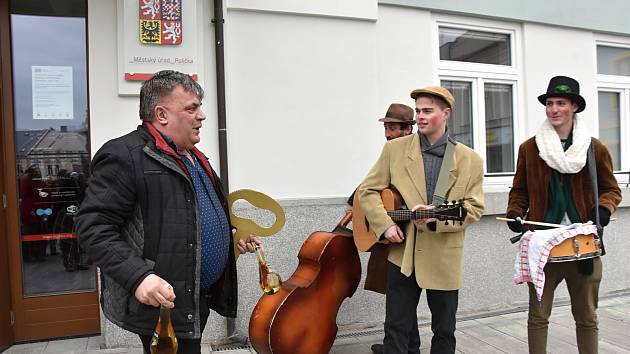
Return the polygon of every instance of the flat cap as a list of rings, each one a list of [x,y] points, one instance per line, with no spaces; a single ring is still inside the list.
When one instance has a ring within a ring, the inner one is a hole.
[[[439,97],[443,99],[448,105],[452,109],[455,103],[455,99],[449,90],[443,87],[439,86],[429,86],[427,87],[421,88],[413,90],[410,94],[411,98],[415,100],[420,94],[427,94]]]

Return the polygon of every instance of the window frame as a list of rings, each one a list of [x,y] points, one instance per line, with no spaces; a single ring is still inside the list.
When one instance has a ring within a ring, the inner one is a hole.
[[[458,21],[453,18],[442,18],[441,16],[435,19],[436,45],[436,53],[439,70],[456,70],[500,74],[517,74],[518,68],[520,61],[517,55],[516,48],[519,35],[517,26],[511,27],[506,26],[502,27],[495,26],[489,24],[483,25],[478,20],[472,19],[463,19]],[[446,60],[440,59],[439,34],[440,27],[444,27],[451,28],[509,35],[510,53],[510,57],[511,61],[510,65],[490,64],[458,61]]]
[[[620,174],[624,173],[628,174],[630,170],[630,154],[627,150],[628,144],[626,143],[630,137],[630,86],[623,87],[611,85],[597,85],[597,92],[614,93],[619,94],[619,110],[620,114],[619,118],[620,134],[620,169],[613,172]],[[599,116],[598,114],[597,125],[597,129],[598,137],[600,134],[600,127]],[[626,179],[625,183],[627,183],[627,175]],[[599,99],[598,101],[598,107],[599,105]]]
[[[599,46],[611,47],[616,48],[626,49],[630,50],[630,42],[627,43],[621,42],[602,40],[596,40],[594,48],[595,64],[595,71],[597,78],[597,82],[601,81],[611,83],[617,83],[626,84],[630,83],[630,76],[605,74],[601,74],[597,71],[598,69],[597,65],[598,63],[597,59],[598,55],[597,48]]]
[[[436,63],[435,76],[438,82],[445,81],[460,81],[471,82],[473,148],[484,160],[484,174],[487,178],[483,181],[485,186],[496,186],[502,189],[511,185],[516,167],[519,145],[524,139],[524,124],[523,120],[525,107],[523,98],[524,88],[523,79],[522,52],[517,49],[521,48],[522,38],[522,29],[521,24],[515,23],[442,14],[433,14],[433,47],[436,48],[433,61]],[[486,134],[485,99],[484,95],[485,83],[507,84],[512,86],[513,114],[513,154],[514,164],[513,171],[508,172],[492,173],[487,173],[486,144]],[[439,40],[440,27],[456,28],[509,35],[511,65],[501,65],[444,60],[440,59]]]
[[[480,137],[479,144],[481,148],[482,146],[484,162],[488,160],[486,151],[487,149],[486,130],[487,132],[486,123],[485,94],[485,84],[488,83],[492,84],[509,85],[512,89],[512,126],[513,170],[510,172],[487,172],[487,163],[484,163],[484,172],[487,177],[496,176],[504,176],[506,175],[513,176],[516,169],[519,142],[515,138],[517,135],[516,122],[518,119],[518,102],[517,104],[518,91],[517,82],[513,80],[480,79],[479,83],[480,87],[479,103],[480,110],[479,114],[480,120],[479,127]]]
[[[485,94],[485,84],[498,84],[511,86],[512,90],[512,112],[513,118],[512,133],[514,138],[513,145],[513,152],[514,170],[510,172],[487,172],[487,163],[484,163],[484,175],[488,177],[494,177],[513,176],[515,172],[518,147],[516,140],[517,132],[517,118],[518,106],[517,99],[519,90],[517,81],[513,80],[497,79],[488,79],[480,77],[450,76],[439,76],[440,82],[445,81],[467,82],[471,84],[472,121],[472,137],[473,145],[471,148],[479,154],[485,162],[487,162],[486,149],[486,135]]]
[[[630,49],[630,39],[617,37],[600,35],[594,40],[594,69],[596,81],[595,93],[595,97],[599,97],[599,92],[619,93],[619,110],[620,114],[619,118],[620,132],[620,170],[614,171],[619,183],[626,184],[630,182],[630,145],[628,142],[630,138],[630,76],[602,74],[598,73],[597,51],[599,46],[613,47],[626,49]],[[600,126],[599,115],[596,120],[596,130],[599,138]],[[597,101],[597,112],[599,113],[599,98]]]

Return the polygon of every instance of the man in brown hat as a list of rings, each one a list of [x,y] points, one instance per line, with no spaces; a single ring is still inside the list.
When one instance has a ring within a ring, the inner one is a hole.
[[[415,123],[414,116],[414,112],[412,108],[406,105],[397,103],[392,103],[389,107],[384,117],[379,119],[378,121],[383,122],[385,134],[387,141],[397,138],[409,135],[413,132],[413,124]],[[347,201],[346,211],[349,212],[352,210],[353,201],[356,190],[350,195]]]
[[[446,124],[451,115],[455,101],[451,93],[443,87],[433,86],[411,91],[411,97],[416,101],[416,121],[419,133],[386,142],[379,158],[359,188],[360,203],[370,227],[381,243],[389,243],[387,270],[385,334],[384,345],[385,353],[419,353],[420,341],[416,311],[422,289],[426,289],[428,304],[431,312],[433,336],[431,346],[431,353],[454,353],[456,344],[454,333],[459,289],[462,283],[464,230],[481,217],[484,207],[482,186],[483,182],[483,161],[473,150],[449,137]],[[468,215],[461,222],[444,224],[431,218],[419,219],[408,223],[403,231],[387,214],[380,197],[380,192],[386,188],[397,188],[406,206],[413,206],[412,210],[430,209],[446,200],[462,200]]]
[[[547,118],[543,123],[536,135],[520,145],[516,170],[508,202],[507,217],[516,220],[508,223],[509,229],[521,233],[526,226],[520,220],[525,219],[535,221],[567,225],[592,221],[602,227],[606,226],[621,200],[621,193],[613,173],[612,159],[606,147],[597,139],[592,138],[584,123],[576,115],[586,107],[585,99],[579,93],[579,83],[570,77],[556,76],[551,79],[546,93],[538,97],[539,102],[544,105]],[[544,268],[545,280],[541,301],[539,301],[534,286],[529,282],[528,344],[530,353],[546,353],[548,325],[553,303],[554,291],[559,283],[565,280],[569,292],[576,329],[578,352],[583,353],[598,353],[597,303],[599,286],[602,275],[602,262],[598,257],[583,260],[558,263],[547,263]],[[597,189],[593,189],[587,158],[591,144],[594,149],[593,153],[597,178]],[[598,203],[594,203],[594,190],[598,191]]]
[[[398,103],[392,103],[389,107],[384,117],[379,119],[378,121],[383,122],[385,135],[387,141],[410,135],[413,131],[413,124],[415,123],[414,114],[414,110],[410,107],[406,105]],[[376,354],[382,354],[384,349],[382,343],[376,343],[371,346],[371,350]],[[347,200],[346,212],[352,211],[354,197],[356,192],[356,189]],[[371,255],[370,262],[372,262],[379,257],[373,259]]]
[[[414,112],[412,108],[406,105],[397,103],[392,103],[388,109],[384,117],[377,121],[384,122],[385,136],[388,141],[400,137],[406,136],[412,133],[414,122],[415,124],[414,116]]]

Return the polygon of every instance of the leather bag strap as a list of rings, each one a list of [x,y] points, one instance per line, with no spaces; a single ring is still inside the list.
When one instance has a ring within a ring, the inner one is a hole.
[[[601,227],[599,213],[599,194],[598,187],[597,172],[595,156],[593,139],[592,137],[587,154],[587,165],[588,167],[592,185],[595,211],[595,221],[598,232],[599,237],[601,242],[603,242],[603,228]]]
[[[450,138],[447,139],[447,143],[445,151],[437,180],[434,194],[432,200],[432,204],[437,206],[443,204],[446,200],[445,196],[447,191],[446,191],[448,180],[449,172],[452,168],[454,164],[454,149],[457,142]]]

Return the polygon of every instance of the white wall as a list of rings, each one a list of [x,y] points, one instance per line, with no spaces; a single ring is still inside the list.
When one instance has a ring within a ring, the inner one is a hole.
[[[255,188],[278,198],[328,197],[348,195],[362,179],[378,155],[384,141],[382,125],[376,120],[384,115],[390,102],[399,102],[414,105],[408,94],[413,88],[431,83],[432,56],[425,51],[430,39],[429,16],[428,12],[390,7],[381,7],[377,23],[347,19],[314,17],[275,13],[229,10],[226,30],[228,105],[230,184],[232,189]]]
[[[231,9],[243,9],[278,12],[304,14],[321,16],[342,17],[362,19],[375,20],[377,16],[377,0],[345,0],[341,1],[337,0],[301,1],[290,0],[225,0],[227,7]]]
[[[346,196],[360,182],[375,160],[384,142],[381,124],[376,121],[393,101],[414,105],[408,94],[413,88],[436,83],[436,45],[430,36],[434,31],[431,13],[425,10],[380,4],[376,21],[363,19],[371,11],[369,3],[355,14],[355,18],[323,16],[320,12],[331,11],[332,2],[323,2],[316,16],[305,15],[306,8],[300,8],[301,13],[288,13],[288,3],[279,4],[277,13],[268,2],[263,2],[264,11],[226,9],[225,46],[226,58],[228,147],[231,189],[255,188],[277,198],[313,198]],[[530,23],[523,23],[521,52],[524,66],[523,129],[516,138],[523,139],[533,135],[544,118],[544,110],[535,97],[545,91],[550,77],[560,74],[569,75],[580,81],[587,108],[580,116],[596,135],[596,107],[594,38],[592,32]],[[90,0],[89,5],[89,45],[91,140],[93,154],[105,141],[134,129],[139,122],[137,117],[138,97],[118,97],[116,83],[117,69],[116,0]],[[214,46],[211,1],[197,0],[202,14],[199,18],[205,22],[199,44],[202,48],[204,76],[201,83],[205,89],[204,109],[208,117],[204,124],[200,146],[218,170],[218,151]],[[252,7],[256,4],[232,0],[231,6]]]
[[[346,175],[347,167],[364,160],[370,152],[363,154],[357,149],[347,148],[353,145],[361,146],[363,142],[355,138],[365,136],[364,121],[372,125],[372,119],[376,118],[375,27],[373,22],[261,12],[236,11],[229,10],[226,33],[226,66],[230,179],[231,189],[253,188],[278,198],[318,197],[348,195],[359,180]]]
[[[393,102],[399,102],[415,107],[415,103],[410,97],[410,93],[413,89],[438,83],[437,78],[434,74],[437,63],[434,62],[435,56],[431,50],[432,36],[432,20],[429,12],[420,10],[388,6],[379,6],[379,18],[376,24],[376,36],[377,48],[375,53],[377,62],[376,73],[377,77],[376,84],[377,88],[378,114],[384,114],[388,105]],[[377,128],[381,131],[382,125],[377,123]]]
[[[116,10],[116,0],[89,0],[88,5],[88,43],[89,77],[90,132],[92,155],[108,140],[121,135],[135,128],[140,122],[138,115],[138,97],[118,97],[117,78],[118,73],[117,60],[117,40],[116,29],[117,23]]]

